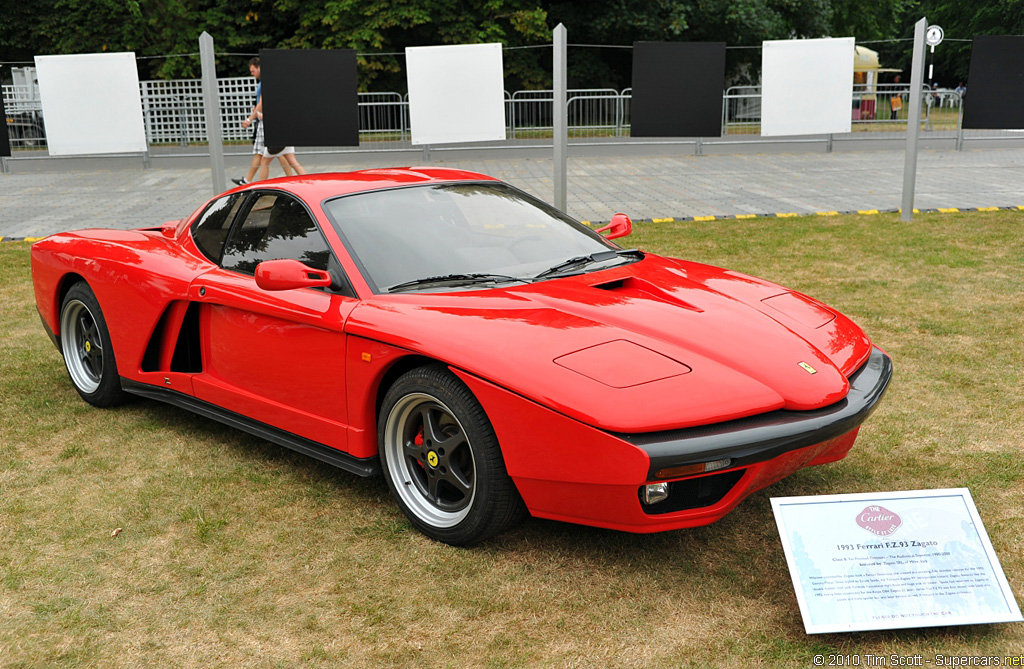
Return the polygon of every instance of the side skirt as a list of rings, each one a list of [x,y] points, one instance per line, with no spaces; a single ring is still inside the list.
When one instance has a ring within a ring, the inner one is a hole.
[[[357,458],[319,443],[279,429],[195,398],[175,391],[140,383],[121,377],[121,386],[124,391],[142,397],[167,403],[214,420],[352,473],[365,477],[377,475],[381,473],[379,458]]]

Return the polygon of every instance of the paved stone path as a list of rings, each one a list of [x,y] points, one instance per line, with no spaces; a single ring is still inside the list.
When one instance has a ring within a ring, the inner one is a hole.
[[[608,146],[598,155],[571,155],[569,160],[568,213],[582,220],[605,221],[621,210],[636,220],[738,215],[896,209],[900,208],[904,159],[903,150],[741,154],[694,156],[651,151],[651,155],[625,155]],[[153,159],[150,169],[144,169],[141,160],[89,159],[77,163],[10,160],[10,173],[0,174],[0,238],[32,238],[83,227],[131,228],[149,226],[188,215],[214,193],[208,159]],[[920,209],[1024,206],[1024,148],[967,149],[937,149],[919,153],[915,206]],[[552,159],[539,152],[528,158],[510,152],[473,153],[433,151],[429,164],[482,172],[507,181],[550,202],[554,191]],[[421,153],[405,154],[318,154],[299,157],[310,172],[343,171],[371,167],[422,163]],[[248,164],[247,156],[229,156],[227,176],[242,176]],[[271,175],[281,174],[276,164]]]

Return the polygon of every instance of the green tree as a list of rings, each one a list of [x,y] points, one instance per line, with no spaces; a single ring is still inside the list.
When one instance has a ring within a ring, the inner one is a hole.
[[[218,58],[218,72],[222,74],[246,74],[246,61],[261,48],[276,47],[294,33],[290,15],[278,10],[271,0],[36,0],[17,3],[9,0],[0,25],[0,61],[31,62],[36,55],[133,51],[139,57],[141,78],[189,78],[199,76],[198,38],[204,30],[213,35],[218,53],[234,52],[244,55]]]
[[[274,7],[292,17],[295,28],[291,35],[280,42],[282,48],[354,48],[359,52],[360,90],[405,90],[404,61],[401,51],[407,46],[498,42],[513,47],[548,42],[550,38],[545,12],[531,0],[488,0],[484,3],[464,0],[330,0],[325,3],[319,0],[275,0]],[[504,52],[506,76],[514,86],[541,86],[550,79],[550,69],[542,67],[542,57],[528,50]]]
[[[1019,0],[985,0],[975,3],[956,2],[952,0],[912,0],[904,7],[901,19],[908,37],[913,37],[913,26],[921,17],[926,17],[929,23],[943,27],[946,39],[935,48],[934,56],[928,52],[929,62],[934,62],[934,80],[944,87],[954,88],[959,82],[967,82],[970,62],[971,40],[977,35],[1024,35],[1024,4]],[[907,44],[900,57],[901,66],[909,72],[912,58],[911,46]]]
[[[731,47],[758,47],[763,40],[824,36],[828,34],[829,0],[693,0],[681,2],[670,0],[602,0],[562,2],[556,1],[546,6],[551,24],[564,23],[567,27],[570,44],[581,44],[630,46],[636,41],[722,41]],[[572,49],[570,56],[570,81],[572,86],[628,87],[631,77],[631,53],[627,50],[604,48]],[[728,76],[733,81],[756,80],[760,54],[756,48],[738,49],[729,50],[727,58]]]

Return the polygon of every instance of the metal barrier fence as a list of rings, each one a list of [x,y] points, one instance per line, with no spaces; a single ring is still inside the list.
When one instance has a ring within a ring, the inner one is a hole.
[[[2,85],[2,93],[9,138],[12,148],[34,148],[45,147],[45,129],[43,124],[41,102],[33,89],[28,86]]]
[[[203,146],[207,139],[200,80],[140,81],[140,91],[146,138],[151,149]],[[568,91],[567,106],[570,143],[640,143],[630,137],[631,88],[620,92],[613,89],[577,89]],[[869,90],[855,87],[851,112],[852,132],[827,138],[829,142],[863,139],[901,138],[906,134],[907,85],[880,84]],[[412,149],[408,97],[395,92],[359,93],[360,152]],[[507,140],[471,146],[494,148],[552,145],[553,134],[552,110],[553,94],[551,90],[505,92]],[[922,129],[932,137],[955,139],[959,149],[964,139],[1024,138],[1009,131],[962,131],[963,98],[957,91],[940,89],[923,93]],[[12,148],[20,150],[38,150],[46,146],[41,104],[35,87],[5,85],[2,90]],[[761,136],[761,87],[729,87],[722,99],[722,136],[730,141],[768,143],[779,139]],[[240,127],[255,101],[255,80],[248,76],[218,79],[220,107],[225,142],[243,145],[251,142],[251,131]],[[694,140],[667,139],[662,141],[694,144]],[[699,152],[702,140],[695,139]],[[709,137],[703,143],[715,143]]]
[[[836,139],[850,139],[886,136],[905,133],[909,106],[907,102],[909,86],[900,84],[879,84],[869,89],[861,86],[854,86],[851,114],[851,134]],[[730,87],[726,92],[723,103],[722,135],[760,135],[761,117],[761,90],[759,86]],[[957,138],[962,126],[963,100],[961,94],[954,90],[939,89],[922,91],[922,129],[939,137]]]

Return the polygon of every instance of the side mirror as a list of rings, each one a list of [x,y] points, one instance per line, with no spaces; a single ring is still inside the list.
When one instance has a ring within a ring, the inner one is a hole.
[[[174,239],[176,236],[177,228],[181,220],[175,220],[173,221],[168,221],[162,224],[160,230],[163,237],[170,239]]]
[[[261,262],[256,266],[255,275],[257,286],[264,290],[271,291],[278,291],[309,287],[323,287],[330,286],[332,281],[328,272],[311,268],[294,259],[280,259]]]
[[[622,213],[618,213],[613,215],[610,223],[596,231],[598,234],[607,232],[606,239],[610,240],[628,236],[632,233],[632,223],[628,216]]]

